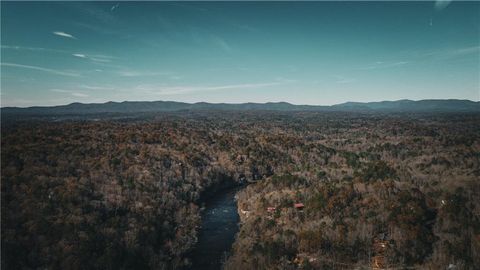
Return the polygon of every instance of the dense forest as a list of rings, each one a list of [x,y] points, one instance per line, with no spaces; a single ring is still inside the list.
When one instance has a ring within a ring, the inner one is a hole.
[[[2,126],[1,153],[2,269],[175,269],[188,267],[191,263],[187,254],[195,245],[202,198],[222,186],[240,183],[248,184],[237,196],[241,225],[230,257],[225,264],[225,269],[336,269],[406,267],[425,269],[474,269],[480,262],[480,114],[435,114],[319,112],[199,111],[193,112],[158,113],[147,119],[139,118],[53,121],[43,120],[10,121]]]

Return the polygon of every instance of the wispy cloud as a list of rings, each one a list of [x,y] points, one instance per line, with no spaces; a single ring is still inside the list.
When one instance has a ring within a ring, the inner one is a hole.
[[[1,45],[1,48],[10,50],[27,51],[46,53],[45,52],[51,53],[68,54],[76,57],[90,60],[94,62],[105,63],[111,62],[113,60],[118,59],[118,57],[102,54],[90,54],[74,52],[62,50],[53,49],[37,47],[14,46],[8,45]]]
[[[427,63],[453,60],[467,57],[473,61],[477,60],[480,53],[480,45],[470,46],[444,49],[425,51],[411,51],[403,54],[401,58],[407,60],[385,61],[377,61],[370,64],[366,66],[358,68],[358,70],[368,70],[390,68],[423,64]],[[476,54],[478,57],[471,57]]]
[[[99,86],[85,85],[80,86],[85,89],[92,90],[113,90],[114,88],[115,87],[107,86]]]
[[[71,55],[73,55],[73,56],[81,58],[86,58],[88,57],[84,54],[75,53]]]
[[[474,54],[480,54],[480,48],[479,44],[474,46],[462,47],[456,48],[452,48],[440,50],[424,51],[415,52],[409,57],[413,60],[419,61],[436,60],[446,60],[464,57],[469,57]]]
[[[82,92],[75,91],[71,90],[59,89],[50,89],[51,92],[59,93],[63,93],[68,94],[74,97],[80,97],[82,98],[89,97],[89,95]]]
[[[466,47],[449,50],[442,53],[441,51],[440,54],[444,54],[444,55],[452,57],[468,55],[472,54],[476,54],[480,53],[480,46],[469,46],[471,47]]]
[[[70,94],[72,94],[72,96],[79,97],[89,97],[89,95],[83,93],[79,93],[75,92]]]
[[[90,60],[94,62],[108,63],[111,62],[112,59],[115,59],[115,57],[108,56],[102,55],[89,55],[82,53],[73,53],[72,55],[76,57]]]
[[[73,23],[75,25],[102,35],[108,35],[117,37],[123,39],[131,38],[133,36],[130,34],[125,32],[124,29],[130,27],[126,22],[117,19],[116,12],[112,12],[118,10],[120,4],[117,4],[110,7],[110,9],[99,6],[89,2],[82,1],[80,2],[70,2],[64,7],[73,9],[77,13],[83,15],[81,20]]]
[[[192,45],[199,46],[204,47],[202,46],[207,46],[212,47],[216,49],[219,49],[225,52],[230,53],[232,52],[232,48],[227,40],[221,36],[207,29],[196,26],[187,26],[185,31],[180,32],[171,30],[169,31],[176,34],[170,37],[174,39],[185,37],[191,41]],[[162,22],[162,26],[166,24],[166,29],[173,27],[167,23]]]
[[[213,43],[224,51],[229,53],[232,52],[232,48],[231,47],[226,41],[226,40],[218,36],[214,35],[212,35],[211,39]]]
[[[52,74],[64,76],[78,77],[82,76],[80,74],[76,73],[61,71],[47,68],[36,66],[27,65],[12,63],[7,63],[3,62],[5,63],[0,63],[1,66],[18,68],[22,68],[27,69],[40,71]]]
[[[258,83],[235,84],[212,86],[167,86],[145,85],[139,85],[134,89],[138,91],[142,91],[149,94],[166,95],[175,95],[191,93],[198,92],[219,91],[224,90],[231,90],[252,89],[268,87],[282,85],[293,81],[287,80],[283,81],[279,81]]]
[[[131,70],[125,69],[127,70],[123,70],[115,71],[116,74],[122,77],[142,77],[161,76],[165,76],[172,75],[172,73],[171,72],[151,71],[145,71]]]
[[[23,51],[29,51],[42,52],[61,53],[65,53],[69,54],[70,52],[62,50],[51,49],[38,47],[29,47],[13,45],[1,45],[1,49],[5,49]]]
[[[98,62],[107,63],[111,62],[111,59],[99,57],[94,57],[91,56],[87,58],[95,62]]]
[[[361,67],[358,69],[362,70],[366,70],[381,69],[398,67],[403,66],[410,63],[407,61],[402,61],[390,62],[378,61],[374,63],[364,67]]]
[[[77,39],[76,37],[68,33],[60,31],[53,31],[55,32],[51,32],[55,35],[68,38],[73,39]]]
[[[62,93],[70,93],[70,91],[61,89],[50,89],[51,92]]]

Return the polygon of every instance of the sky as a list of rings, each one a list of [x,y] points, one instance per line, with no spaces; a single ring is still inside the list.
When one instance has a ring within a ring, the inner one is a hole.
[[[480,97],[480,2],[458,2],[454,1],[430,2],[7,2],[1,1],[1,106],[33,106],[60,105],[74,102],[93,103],[112,101],[142,101],[165,100],[188,102],[238,103],[247,102],[277,102],[282,101],[298,104],[330,105],[350,101],[373,101],[407,99],[468,99],[478,101]]]

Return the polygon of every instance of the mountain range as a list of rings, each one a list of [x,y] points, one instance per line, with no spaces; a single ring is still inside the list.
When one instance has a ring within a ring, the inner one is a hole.
[[[37,106],[24,108],[16,107],[5,107],[1,108],[1,114],[38,115],[65,115],[109,113],[124,113],[157,112],[189,111],[200,110],[223,110],[256,111],[354,111],[373,112],[377,111],[390,112],[480,112],[480,102],[478,101],[451,99],[439,100],[441,99],[418,100],[417,101],[409,100],[385,101],[375,102],[348,102],[329,106],[309,105],[296,105],[285,102],[251,103],[230,104],[226,103],[209,103],[203,102],[193,103],[189,103],[170,101],[131,101],[117,102],[95,103],[72,103],[67,105],[53,106]]]

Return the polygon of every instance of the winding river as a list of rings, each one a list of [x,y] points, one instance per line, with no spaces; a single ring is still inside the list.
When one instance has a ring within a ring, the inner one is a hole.
[[[237,207],[235,199],[235,195],[239,188],[233,188],[217,192],[212,198],[206,201],[204,212],[202,214],[202,225],[199,231],[197,244],[191,255],[192,261],[192,265],[191,269],[211,269],[213,270],[222,268],[222,264],[229,253],[235,238],[235,235],[238,231],[238,227],[239,217],[237,211]]]

